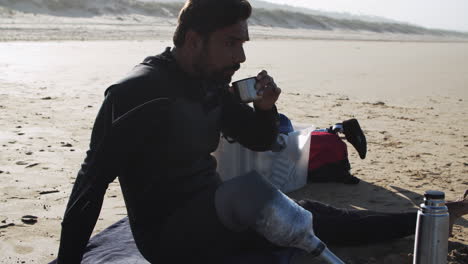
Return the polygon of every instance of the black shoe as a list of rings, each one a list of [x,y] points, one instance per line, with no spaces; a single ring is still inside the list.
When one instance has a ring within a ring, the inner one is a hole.
[[[360,181],[360,179],[350,174],[350,166],[349,162],[346,158],[345,160],[338,162],[334,163],[330,163],[319,168],[314,170],[309,170],[308,173],[307,183],[319,183],[334,182],[348,184],[358,184]]]
[[[357,151],[361,159],[363,159],[366,157],[367,149],[367,143],[366,138],[357,120],[355,119],[351,119],[349,120],[343,121],[343,132],[348,142],[352,144],[353,146]]]
[[[348,176],[343,177],[342,182],[345,184],[358,184],[360,181],[360,179],[350,174],[346,175]]]

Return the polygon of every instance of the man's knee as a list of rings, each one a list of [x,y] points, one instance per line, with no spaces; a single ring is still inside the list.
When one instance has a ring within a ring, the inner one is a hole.
[[[262,176],[255,172],[251,172],[226,182],[217,189],[215,197],[215,204],[218,215],[222,223],[228,228],[235,231],[240,231],[247,228],[251,228],[271,242],[276,245],[286,247],[295,247],[303,249],[309,252],[314,251],[321,242],[314,235],[312,227],[312,214],[301,207],[295,202],[265,180]]]
[[[260,210],[264,207],[267,202],[272,200],[274,195],[278,190],[267,181],[258,173],[255,170],[248,173],[237,177],[225,182],[216,190],[215,199],[215,205],[218,216],[223,224],[228,228],[234,231],[241,231],[253,226],[255,222]]]

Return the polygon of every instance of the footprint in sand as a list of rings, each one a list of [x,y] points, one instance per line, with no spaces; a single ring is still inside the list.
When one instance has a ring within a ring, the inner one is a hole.
[[[28,254],[34,251],[33,247],[25,246],[15,246],[14,250],[15,250],[16,253],[24,255],[24,254]]]
[[[38,163],[33,163],[29,165],[24,168],[31,168],[36,166],[40,164]]]
[[[21,221],[26,224],[32,225],[36,223],[37,223],[38,219],[38,217],[36,216],[30,215],[26,215],[21,218]]]
[[[73,145],[69,143],[63,142],[59,142],[62,144],[61,147],[73,147]]]

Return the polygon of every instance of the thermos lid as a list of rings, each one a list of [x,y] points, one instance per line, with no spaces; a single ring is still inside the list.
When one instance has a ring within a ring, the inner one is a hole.
[[[441,200],[445,199],[445,195],[444,192],[441,191],[429,190],[425,192],[424,197],[428,200],[433,200],[431,199],[437,200]]]

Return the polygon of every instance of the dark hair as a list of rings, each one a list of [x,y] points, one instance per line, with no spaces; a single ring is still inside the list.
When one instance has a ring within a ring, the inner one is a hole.
[[[213,32],[217,30],[234,24],[241,20],[246,20],[251,16],[252,8],[248,0],[187,0],[187,1],[179,13],[178,24],[173,37],[174,46],[179,47],[184,44],[185,35],[188,30],[192,30],[204,37],[208,37]]]

